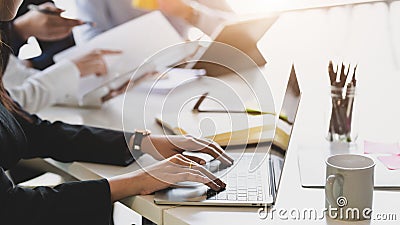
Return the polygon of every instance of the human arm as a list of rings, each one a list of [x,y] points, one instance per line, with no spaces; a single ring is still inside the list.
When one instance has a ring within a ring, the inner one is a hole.
[[[51,105],[61,102],[68,102],[72,103],[77,101],[75,96],[77,92],[80,72],[73,62],[67,61],[60,62],[42,71],[27,68],[14,56],[10,56],[10,60],[4,74],[3,81],[11,96],[15,100],[26,110],[32,112],[36,112]]]
[[[27,60],[31,65],[31,67],[41,70],[43,70],[50,66],[54,64],[53,57],[57,53],[75,45],[74,38],[72,32],[66,37],[58,40],[46,41],[38,39],[38,43],[42,51],[42,55]],[[9,34],[10,38],[9,44],[12,49],[12,53],[18,57],[20,49],[25,43],[26,45],[27,40],[21,36],[19,32],[14,25],[14,19],[10,24],[9,30]],[[44,3],[53,3],[52,1],[46,0],[25,0],[22,4],[18,11],[17,15],[17,19],[21,18],[30,12],[28,6],[31,4],[36,5],[40,5]],[[37,26],[36,22],[34,25]],[[40,16],[45,16],[44,14]]]
[[[99,76],[107,73],[107,68],[104,59],[104,55],[116,54],[120,54],[120,51],[110,50],[103,50],[99,49],[78,57],[71,61],[65,60],[59,62],[43,71],[28,68],[21,63],[16,57],[10,55],[10,60],[4,75],[3,81],[10,94],[14,100],[21,104],[23,108],[30,112],[36,112],[46,107],[56,104],[78,105],[79,101],[77,98],[79,78],[89,75],[94,74]],[[102,96],[97,96],[99,103]]]
[[[37,157],[46,158],[52,158],[59,161],[64,162],[80,161],[107,164],[123,166],[128,165],[143,154],[141,151],[131,152],[125,138],[129,133],[107,129],[78,125],[72,125],[57,121],[52,123],[41,119],[35,115],[25,114],[32,121],[29,121],[18,115],[17,119],[25,133],[26,140],[28,145],[25,151],[21,154],[23,158],[28,159]]]
[[[86,42],[96,36],[110,29],[137,17],[143,15],[148,12],[146,11],[133,8],[131,0],[118,0],[118,4],[107,0],[76,0],[77,9],[79,18],[85,21],[91,21],[95,23],[95,26],[82,26],[78,27],[80,36],[77,36],[79,42]]]
[[[109,219],[111,202],[131,195],[146,194],[168,187],[180,181],[192,181],[204,183],[217,191],[224,188],[225,184],[194,162],[180,154],[177,154],[143,171],[134,172],[105,180],[77,182],[63,184],[54,188],[44,187],[39,187],[33,190],[21,188],[13,185],[4,174],[3,170],[0,171],[0,203],[7,205],[6,209],[0,211],[2,221],[8,224],[26,224],[29,220],[29,224],[53,224],[55,220],[60,224],[70,224],[73,219],[85,224],[107,224]],[[23,116],[15,115],[18,125],[11,116],[2,117],[8,113],[2,113],[1,120],[11,122],[6,126],[2,126],[1,139],[1,151],[0,165],[11,165],[20,158],[43,157],[48,156],[65,161],[74,160],[87,160],[92,162],[113,163],[130,163],[123,160],[133,159],[133,155],[125,156],[129,149],[121,132],[82,126],[74,126],[57,122],[52,124],[47,121],[43,121],[35,116],[27,114]],[[12,132],[7,132],[7,127],[15,127]],[[27,143],[17,147],[13,144]],[[24,133],[18,132],[18,128],[22,129]],[[194,150],[199,146],[193,145]],[[63,217],[62,221],[56,220]],[[149,148],[145,151],[151,152]],[[147,148],[144,144],[143,148]]]
[[[226,184],[207,170],[197,163],[180,154],[177,154],[154,165],[133,172],[108,179],[110,186],[111,199],[114,201],[133,195],[147,195],[166,188],[176,185],[180,182],[188,181],[206,185],[215,191],[220,191],[226,189]]]
[[[190,181],[202,183],[217,191],[225,188],[225,184],[201,166],[201,158],[185,156],[182,153],[186,151],[204,152],[213,156],[225,164],[232,165],[232,159],[224,153],[216,144],[208,142],[204,140],[185,136],[155,136],[151,139],[146,137],[142,143],[142,151],[130,150],[131,142],[128,145],[126,140],[132,140],[134,135],[128,132],[124,134],[123,132],[77,125],[73,126],[59,122],[51,123],[47,121],[43,121],[34,116],[30,116],[31,122],[27,122],[23,117],[18,119],[25,132],[28,144],[28,149],[35,150],[32,152],[28,151],[23,153],[23,157],[27,158],[36,157],[51,157],[61,161],[76,161],[74,160],[121,165],[127,165],[137,158],[145,152],[162,161],[151,167],[138,171],[109,179],[111,190],[111,199],[114,201],[132,195],[141,195],[153,193],[155,191],[163,189],[182,181]]]
[[[0,220],[1,224],[16,225],[22,224],[43,225],[58,224],[62,225],[73,224],[93,224],[108,225],[111,218],[112,206],[110,190],[107,180],[72,182],[59,185],[53,188],[45,187],[38,187],[34,189],[28,189],[15,186],[8,178],[0,166],[0,205],[2,210],[0,210]]]
[[[94,74],[97,76],[99,76],[103,75],[107,73],[107,66],[105,61],[104,60],[104,56],[107,55],[117,55],[122,53],[122,51],[118,50],[97,49],[78,57],[72,60],[72,61],[76,66],[80,72],[80,76],[83,77]]]
[[[64,18],[60,15],[64,10],[55,7],[53,3],[47,2],[39,6],[40,9],[44,9],[55,13],[50,14],[37,11],[33,10],[29,11],[23,15],[14,20],[13,25],[14,30],[18,33],[20,38],[26,41],[31,35],[39,39],[39,40],[50,41],[58,40],[66,37],[71,34],[73,27],[83,24],[83,21],[79,20]]]
[[[23,154],[23,158],[42,157],[51,157],[57,160],[65,162],[76,161],[82,161],[102,163],[118,165],[127,165],[135,159],[145,153],[149,154],[158,160],[163,160],[176,155],[181,155],[187,152],[199,152],[211,155],[211,156],[220,160],[224,165],[228,166],[232,165],[233,161],[222,149],[219,145],[213,142],[188,136],[178,136],[152,135],[144,137],[142,141],[142,151],[130,150],[129,146],[133,146],[134,135],[132,133],[78,125],[71,125],[58,121],[54,123],[42,120],[36,116],[27,114],[31,121],[31,123],[20,116],[18,120],[24,130],[28,143],[28,149],[33,151],[28,151]],[[199,157],[190,156],[186,157],[192,160],[199,164],[203,163]]]
[[[13,185],[9,179],[5,176],[4,172],[0,167],[0,205],[6,206],[0,213],[1,222],[9,225],[20,224],[44,225],[57,223],[62,225],[67,224],[101,224],[107,225],[111,218],[111,204],[115,201],[130,196],[142,194],[143,195],[153,193],[154,191],[166,188],[180,181],[192,181],[201,183],[205,183],[217,191],[225,188],[225,184],[213,176],[203,168],[197,166],[194,162],[191,169],[187,164],[178,164],[185,158],[176,156],[176,157],[163,161],[143,171],[138,171],[108,179],[97,180],[65,183],[54,188],[44,187],[38,187],[34,189],[26,189]]]
[[[31,156],[39,156],[41,152],[31,142],[32,132],[40,132],[40,129],[32,129],[30,126],[36,127],[40,123],[38,118],[21,111],[13,116],[0,104],[0,141],[0,208],[0,218],[1,224],[30,224],[34,225],[38,224],[42,225],[53,224],[101,224],[108,225],[111,211],[111,203],[109,185],[106,180],[65,183],[54,188],[44,187],[40,187],[33,189],[25,189],[14,185],[4,173],[3,168],[11,168],[19,159]],[[65,134],[65,138],[70,138],[69,142],[75,140]],[[49,134],[43,131],[42,135],[49,135]],[[58,147],[54,146],[55,152]],[[50,135],[50,142],[53,137]],[[20,115],[21,112],[24,116]]]
[[[116,200],[124,198],[131,195],[146,195],[169,187],[175,185],[180,182],[189,181],[205,184],[215,191],[219,191],[225,189],[226,185],[220,180],[202,166],[206,162],[197,156],[184,155],[185,152],[198,152],[208,154],[221,161],[222,165],[229,166],[233,165],[233,159],[226,154],[217,143],[203,139],[195,138],[191,136],[180,136],[174,135],[170,136],[152,135],[143,137],[141,145],[142,151],[151,155],[155,158],[161,161],[155,165],[130,173],[115,177],[109,179],[112,200]],[[129,146],[133,146],[134,138],[133,134],[130,139]]]
[[[33,115],[26,114],[29,120],[19,116],[17,118],[22,128],[25,132],[25,136],[28,144],[27,151],[22,153],[23,158],[42,157],[51,157],[62,162],[79,161],[102,163],[117,165],[128,165],[144,153],[148,153],[156,159],[161,160],[179,160],[177,161],[172,161],[174,165],[178,164],[182,165],[181,161],[192,162],[194,167],[206,163],[199,158],[194,156],[184,156],[184,152],[198,152],[208,154],[222,162],[226,166],[232,165],[233,161],[222,149],[220,146],[213,142],[188,136],[178,136],[150,135],[143,138],[141,142],[141,151],[133,149],[134,138],[137,133],[124,132],[78,125],[71,125],[60,122],[51,123],[48,121],[44,121]],[[162,168],[169,165],[160,166]],[[189,167],[188,163],[184,164]]]
[[[71,224],[72,220],[78,221],[83,224],[107,224],[110,218],[111,207],[111,203],[115,201],[129,196],[138,195],[145,195],[171,186],[181,181],[188,181],[204,183],[216,191],[218,191],[225,188],[225,184],[196,163],[192,162],[188,159],[181,155],[176,155],[153,166],[137,171],[111,178],[104,180],[66,183],[53,188],[45,187],[39,187],[32,190],[14,186],[5,176],[2,170],[0,172],[0,194],[1,204],[7,205],[6,209],[0,212],[0,219],[7,224],[39,224],[43,225],[52,224],[57,220],[57,224]],[[18,215],[24,215],[19,218]],[[59,218],[63,218],[60,222]]]

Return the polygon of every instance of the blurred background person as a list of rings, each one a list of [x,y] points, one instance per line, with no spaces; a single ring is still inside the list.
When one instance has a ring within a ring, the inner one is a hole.
[[[26,110],[32,113],[37,112],[45,108],[56,104],[76,106],[100,106],[102,102],[102,95],[94,96],[97,100],[92,102],[88,102],[84,105],[79,102],[79,86],[80,78],[94,74],[98,76],[107,74],[107,68],[104,59],[105,55],[119,54],[121,51],[109,50],[95,50],[87,54],[76,58],[70,61],[66,60],[61,61],[53,65],[42,71],[37,70],[32,68],[28,68],[19,60],[15,56],[11,55],[3,77],[3,82],[11,97],[21,105]]]
[[[197,140],[183,136],[174,136],[175,142],[171,143],[171,138],[165,136],[147,135],[137,142],[139,131],[129,134],[129,141],[126,140],[124,132],[84,126],[66,124],[59,121],[54,123],[42,120],[35,115],[28,114],[11,99],[0,80],[0,193],[1,199],[0,224],[30,224],[34,225],[59,224],[88,224],[107,225],[111,223],[112,203],[129,196],[138,195],[146,195],[165,188],[182,181],[192,181],[206,184],[216,191],[221,191],[227,185],[214,176],[197,163],[200,159],[189,158],[180,153],[190,149],[211,152],[213,156],[220,158],[225,154],[220,147],[204,140]],[[13,167],[22,159],[51,157],[62,162],[81,161],[126,166],[146,152],[159,158],[160,162],[146,169],[107,179],[90,180],[64,183],[53,187],[40,186],[31,189],[18,186],[9,178],[5,171]],[[0,21],[7,21],[13,18],[22,0],[0,0]],[[2,78],[4,67],[9,58],[9,47],[0,41],[0,79]],[[226,161],[231,166],[233,161],[228,155]],[[134,145],[140,147],[140,151],[133,151]],[[160,175],[160,179],[154,179],[154,174]],[[183,149],[176,146],[187,146]],[[165,168],[171,168],[169,173]],[[167,154],[169,158],[164,160]]]
[[[12,53],[18,57],[20,47],[27,43],[28,38],[32,36],[36,38],[43,54],[25,61],[27,65],[36,69],[42,70],[53,64],[54,65],[53,56],[59,52],[75,45],[74,38],[72,32],[73,27],[83,24],[81,20],[70,19],[61,17],[60,14],[65,11],[56,7],[51,0],[25,0],[18,11],[15,19],[10,24],[10,41],[9,43],[12,48]],[[32,4],[37,5],[42,9],[45,9],[54,12],[54,14],[48,14],[33,10],[29,10],[28,6]]]
[[[118,54],[120,51],[104,50],[97,50],[71,60],[64,60],[58,63],[54,64],[53,57],[58,52],[75,45],[74,39],[72,33],[72,28],[83,23],[81,20],[77,20],[64,18],[60,15],[64,10],[57,8],[51,1],[35,0],[28,0],[23,2],[22,6],[18,11],[19,17],[10,22],[3,22],[1,25],[3,31],[2,38],[3,42],[11,47],[10,51],[1,54],[10,54],[8,63],[3,76],[3,81],[12,98],[18,102],[25,110],[34,113],[54,104],[70,105],[79,106],[78,92],[79,82],[80,78],[94,74],[98,76],[107,74],[107,70],[103,55]],[[20,48],[30,36],[36,37],[42,50],[42,54],[32,59],[21,61],[17,57]],[[29,10],[27,5],[45,2],[39,5],[39,9],[47,10],[55,13],[46,13],[36,10]],[[98,101],[95,102],[101,104],[102,96],[96,96]]]
[[[78,15],[82,20],[95,22],[97,26],[82,26],[78,28],[80,36],[76,37],[78,42],[84,42],[89,40],[99,34],[114,27],[140,16],[152,10],[159,10],[164,13],[180,34],[185,38],[187,37],[187,29],[189,25],[198,27],[207,34],[211,34],[218,25],[224,21],[234,17],[234,14],[224,0],[219,1],[203,0],[196,1],[174,0],[116,0],[112,1],[104,0],[76,0]],[[142,32],[140,31],[132,31],[135,32]]]

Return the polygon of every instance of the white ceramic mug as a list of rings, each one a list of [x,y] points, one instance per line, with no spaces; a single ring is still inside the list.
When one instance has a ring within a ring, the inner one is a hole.
[[[335,219],[348,220],[363,220],[371,218],[372,210],[373,193],[374,185],[374,170],[375,162],[370,158],[365,156],[352,154],[342,154],[328,157],[326,161],[326,178],[325,193],[327,213],[328,216]]]

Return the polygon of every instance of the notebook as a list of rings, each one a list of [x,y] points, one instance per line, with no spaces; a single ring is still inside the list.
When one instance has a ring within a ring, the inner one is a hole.
[[[271,144],[261,146],[253,152],[237,153],[229,153],[235,160],[234,165],[228,168],[220,167],[220,160],[213,160],[204,166],[226,183],[226,190],[216,193],[204,185],[190,185],[180,188],[173,188],[157,192],[154,199],[155,203],[160,204],[199,205],[228,206],[264,206],[274,204],[279,188],[280,180],[285,162],[285,157],[289,149],[289,144],[290,138],[288,138],[285,144],[286,148],[280,148],[275,145],[277,136],[275,135]],[[287,133],[289,137],[291,136],[301,96],[294,68],[292,69],[282,106],[281,113],[287,112],[289,118],[293,119],[288,129]],[[278,124],[284,121],[279,120]]]
[[[183,42],[184,41],[167,19],[158,11],[154,11],[125,23],[107,31],[95,37],[83,45],[76,46],[66,50],[54,56],[55,62],[65,59],[72,59],[90,52],[95,49],[102,49],[121,50],[124,52],[119,55],[104,56],[109,73],[102,77],[91,76],[81,79],[78,96],[81,98],[89,98],[95,92],[108,93],[109,89],[116,89],[128,81],[140,65],[155,54],[164,49]],[[142,74],[136,74],[135,79],[147,72],[151,72],[159,68],[166,67],[183,59],[187,53],[181,48],[177,48],[173,51],[168,51],[167,55],[163,55],[159,54],[154,60],[147,62],[140,72]]]
[[[250,116],[246,114],[201,113],[192,112],[180,113],[179,116],[173,113],[169,114],[164,114],[156,118],[156,120],[162,127],[167,129],[178,135],[184,135],[189,134],[194,136],[212,139],[222,146],[246,144],[247,143],[251,144],[268,141],[272,141],[274,126],[275,125],[274,116],[269,115],[257,116]],[[207,119],[211,117],[213,121],[216,122],[215,127],[206,125],[201,126],[201,122]],[[236,121],[233,123],[229,122],[231,121]],[[200,124],[198,126],[194,124]]]

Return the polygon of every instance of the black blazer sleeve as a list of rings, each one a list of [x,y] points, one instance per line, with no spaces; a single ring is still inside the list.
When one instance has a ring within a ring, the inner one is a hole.
[[[29,59],[31,62],[33,67],[37,69],[42,70],[54,64],[53,57],[58,53],[62,51],[75,45],[74,37],[72,33],[66,37],[60,40],[48,41],[38,40],[39,45],[43,53],[39,56]],[[26,44],[26,41],[22,39],[18,33],[15,29],[12,22],[9,30],[11,36],[9,44],[11,46],[13,54],[17,56],[22,45]],[[21,5],[17,13],[16,18],[20,17],[29,11],[28,6],[30,4],[39,5],[47,2],[54,3],[53,1],[47,0],[25,0]]]
[[[107,179],[66,183],[53,188],[47,187],[40,187],[33,189],[27,189],[16,186],[10,181],[4,172],[3,168],[12,167],[20,158],[49,157],[66,162],[75,160],[123,165],[131,163],[134,159],[127,146],[123,132],[76,125],[70,125],[60,122],[51,123],[40,119],[36,116],[25,113],[12,115],[0,104],[0,224],[11,225],[23,224],[32,225],[68,224],[81,225],[93,224],[108,225],[110,221],[112,204],[109,184]]]
[[[54,188],[44,187],[40,187],[33,189],[25,189],[14,185],[7,177],[0,166],[0,224],[9,225],[18,225],[22,224],[33,225],[47,225],[54,224],[65,225],[69,224],[80,225],[92,224],[101,225],[109,225],[111,218],[111,201],[109,185],[107,180],[73,182],[60,185]]]
[[[124,137],[130,138],[130,133],[124,134],[124,132],[78,125],[71,125],[60,122],[51,123],[43,120],[34,115],[25,114],[32,121],[28,121],[24,118],[20,116],[15,116],[25,133],[28,146],[27,151],[22,153],[22,158],[45,157],[50,157],[62,162],[81,161],[125,166],[133,162],[136,158],[140,157],[143,153],[136,151],[132,154]]]

